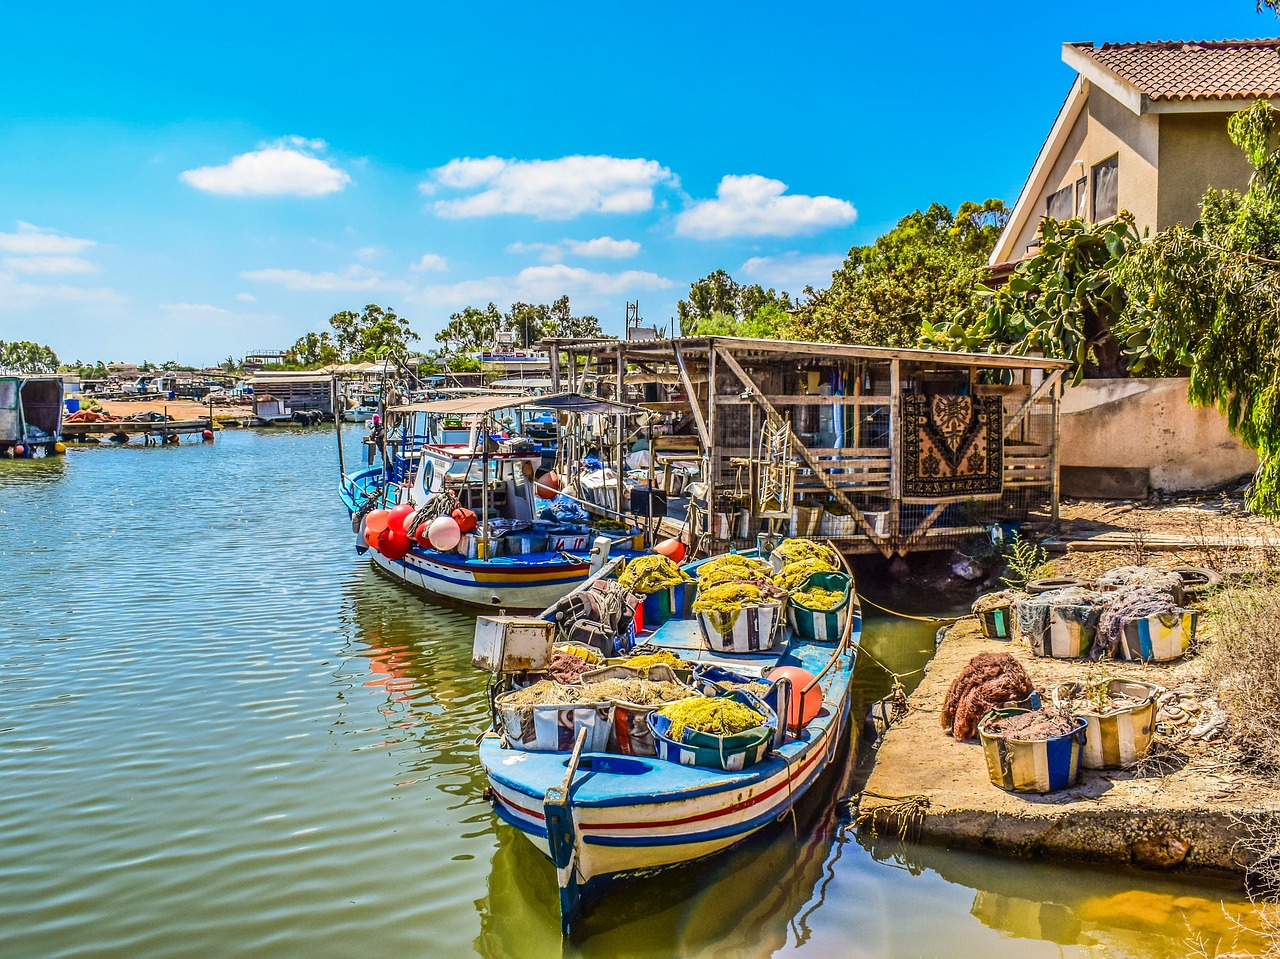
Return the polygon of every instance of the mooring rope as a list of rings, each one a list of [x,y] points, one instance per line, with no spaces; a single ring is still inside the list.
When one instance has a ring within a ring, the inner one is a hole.
[[[891,615],[910,620],[931,623],[946,623],[958,621],[962,617],[958,616],[947,617],[927,616],[921,616],[906,614],[887,608],[868,599],[864,594],[858,593],[858,599],[863,602]]]

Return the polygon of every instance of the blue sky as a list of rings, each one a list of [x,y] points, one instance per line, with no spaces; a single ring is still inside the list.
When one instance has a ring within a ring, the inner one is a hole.
[[[583,4],[384,2],[5,4],[0,13],[0,338],[48,342],[63,359],[211,362],[257,349],[286,347],[337,311],[376,302],[407,315],[427,346],[451,313],[468,304],[546,302],[563,292],[617,333],[628,299],[639,299],[645,320],[665,324],[692,281],[715,269],[798,294],[807,282],[823,287],[851,245],[869,242],[914,208],[1016,195],[1072,79],[1060,56],[1062,42],[1274,36],[1280,23],[1246,1],[1075,4],[706,3]]]

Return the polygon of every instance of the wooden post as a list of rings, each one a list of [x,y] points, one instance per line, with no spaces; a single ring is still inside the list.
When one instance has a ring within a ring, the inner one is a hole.
[[[894,357],[890,362],[890,414],[889,418],[890,442],[890,545],[895,551],[898,547],[901,531],[902,482],[901,409],[901,379],[900,360]]]
[[[344,483],[346,477],[345,470],[343,445],[341,428],[342,418],[337,399],[338,389],[337,375],[333,375],[331,379],[331,397],[334,408],[335,430],[336,432],[340,473],[340,480]]]
[[[713,345],[708,350],[707,364],[708,380],[708,412],[707,429],[709,445],[705,450],[701,463],[706,472],[702,479],[707,488],[707,501],[708,507],[706,521],[712,527],[711,508],[716,501],[718,481],[720,470],[720,445],[717,430],[723,427],[717,421],[716,409],[717,377],[716,350]],[[714,553],[714,540],[708,552]]]
[[[1051,522],[1055,524],[1059,521],[1060,475],[1060,458],[1059,454],[1060,432],[1060,398],[1063,387],[1062,383],[1064,378],[1059,370],[1057,381],[1052,387],[1051,398],[1051,407],[1050,492],[1051,501],[1050,508]]]
[[[561,392],[561,381],[559,355],[558,340],[554,340],[549,353],[549,361],[552,384],[552,392],[557,393]]]
[[[628,504],[623,502],[625,489],[625,445],[623,433],[624,416],[620,413],[615,416],[615,455],[614,459],[616,472],[616,509],[619,516],[629,513]],[[619,341],[616,346],[615,394],[614,401],[622,404],[623,398],[625,365],[623,344]]]

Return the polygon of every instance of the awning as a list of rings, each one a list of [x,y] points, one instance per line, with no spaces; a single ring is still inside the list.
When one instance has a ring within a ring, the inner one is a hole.
[[[557,411],[589,414],[626,415],[645,412],[638,407],[606,401],[595,397],[572,393],[565,393],[539,397],[519,396],[483,396],[463,397],[392,407],[389,412],[399,414],[415,413],[463,415],[470,414],[484,414],[504,409],[527,408],[541,408]]]

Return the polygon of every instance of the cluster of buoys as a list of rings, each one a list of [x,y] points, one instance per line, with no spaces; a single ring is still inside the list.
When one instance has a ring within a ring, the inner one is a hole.
[[[364,520],[362,535],[364,543],[389,559],[398,560],[407,555],[415,542],[421,547],[442,550],[453,550],[461,541],[462,536],[477,529],[476,513],[463,507],[458,507],[450,514],[438,517],[427,524],[420,524],[412,538],[407,528],[416,510],[410,503],[401,503],[390,509],[374,509],[367,514]]]
[[[0,454],[6,458],[26,458],[36,456],[36,447],[31,444],[18,443],[0,450]],[[47,456],[66,454],[66,445],[60,441],[42,445]]]

